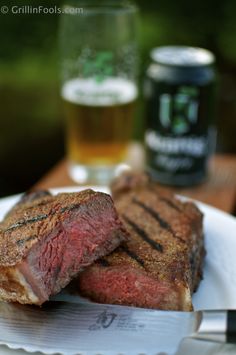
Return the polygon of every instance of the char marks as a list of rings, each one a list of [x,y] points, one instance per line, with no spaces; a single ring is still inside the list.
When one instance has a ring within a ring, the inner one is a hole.
[[[147,187],[148,191],[149,190],[156,195],[157,198],[161,201],[165,203],[170,207],[173,209],[174,209],[179,212],[183,212],[182,211],[179,207],[178,205],[177,205],[170,199],[161,195],[155,187],[151,184],[150,183]]]
[[[16,222],[9,227],[4,230],[5,232],[13,230],[27,225],[28,224],[30,224],[44,220],[56,214],[62,214],[66,212],[69,212],[80,207],[82,205],[80,204],[71,204],[73,205],[63,207],[58,210],[51,210],[50,213],[46,214],[38,215],[34,217],[26,219],[21,220]]]
[[[146,232],[139,226],[134,222],[127,217],[128,216],[122,215],[123,219],[129,224],[138,235],[154,249],[160,252],[163,252],[163,246],[159,243],[150,238]]]
[[[169,199],[164,197],[158,196],[160,200],[164,202],[169,206],[179,212],[182,212],[181,209],[170,200]]]
[[[48,218],[49,216],[49,214],[43,214],[41,215],[35,216],[35,217],[22,220],[19,221],[13,224],[9,227],[5,229],[5,232],[10,231],[14,229],[16,229],[28,224],[44,220]]]
[[[120,250],[124,251],[128,256],[134,260],[140,265],[143,267],[144,267],[144,262],[141,258],[140,256],[139,256],[128,248],[127,245],[121,245],[120,248]]]
[[[176,235],[176,234],[171,227],[169,223],[164,220],[159,214],[159,213],[150,207],[133,197],[132,202],[136,204],[142,208],[148,213],[160,224],[161,228],[165,229],[166,230],[172,234],[172,236],[185,243],[185,242],[183,239]]]
[[[69,211],[71,211],[80,207],[82,205],[80,204],[71,204],[73,205],[66,206],[60,209],[59,213],[63,213]]]
[[[20,246],[20,245],[24,245],[23,244],[32,240],[37,239],[37,235],[34,235],[30,236],[24,239],[24,238],[21,239],[16,241],[16,244]]]
[[[144,209],[147,212],[154,218],[156,219],[162,228],[167,230],[174,234],[174,233],[168,222],[167,222],[162,218],[160,216],[157,212],[150,207],[135,198],[133,198],[132,202],[138,205]]]

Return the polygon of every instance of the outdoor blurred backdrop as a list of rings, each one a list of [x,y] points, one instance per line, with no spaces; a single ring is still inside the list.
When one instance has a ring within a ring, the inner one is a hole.
[[[45,14],[0,14],[0,197],[28,189],[51,167],[64,155],[63,112],[59,94],[59,65],[57,36],[59,15]],[[141,82],[149,62],[149,55],[150,49],[157,46],[175,44],[204,47],[213,51],[217,59],[217,67],[220,74],[218,117],[217,121],[218,133],[218,141],[217,150],[223,152],[236,153],[236,23],[235,19],[236,7],[236,0],[177,0],[135,0],[140,8],[140,28],[139,41],[141,53]],[[1,0],[1,5],[16,6],[28,5],[33,6],[43,5],[49,7],[61,5],[61,1],[53,0],[44,3],[40,0],[25,0],[5,1]],[[135,132],[135,138],[142,140],[144,116],[144,107],[140,99]]]

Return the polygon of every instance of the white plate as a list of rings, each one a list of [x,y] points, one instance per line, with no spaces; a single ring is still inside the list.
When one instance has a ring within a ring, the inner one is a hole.
[[[215,309],[236,308],[236,219],[229,215],[205,204],[195,201],[204,214],[204,226],[206,242],[206,247],[207,253],[204,268],[204,277],[197,292],[193,295],[193,302],[195,310],[202,309]],[[19,198],[19,195],[0,200],[0,221],[4,215]],[[21,351],[14,351],[0,346],[0,355],[22,355],[27,353]],[[80,191],[82,188],[64,188],[62,189],[54,189],[52,193],[56,193],[64,191],[68,192],[73,191]],[[100,188],[92,187],[96,190],[106,192],[110,191],[106,188]]]

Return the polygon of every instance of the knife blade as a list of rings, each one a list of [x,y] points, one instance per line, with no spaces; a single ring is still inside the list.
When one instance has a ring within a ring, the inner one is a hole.
[[[139,308],[89,303],[72,303],[59,301],[47,302],[42,308],[14,304],[0,303],[0,343],[16,349],[21,348],[29,352],[38,351],[48,354],[59,353],[69,355],[79,354],[83,355],[108,354],[154,354],[161,352],[169,354],[175,353],[181,340],[185,337],[190,336],[201,339],[221,341],[235,341],[236,328],[236,318],[234,312],[218,311],[176,312],[143,309]],[[229,329],[228,336],[226,336],[227,324]]]

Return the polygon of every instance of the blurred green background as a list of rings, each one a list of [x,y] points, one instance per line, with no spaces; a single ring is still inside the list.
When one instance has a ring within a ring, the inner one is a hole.
[[[52,166],[64,155],[63,123],[63,112],[59,94],[59,65],[57,37],[59,15],[45,14],[12,14],[0,14],[0,164],[0,196],[6,195],[25,190],[31,186]],[[210,0],[200,1],[178,0],[137,0],[140,10],[140,31],[139,36],[141,55],[141,81],[149,62],[149,53],[151,48],[162,45],[178,44],[205,47],[213,51],[217,59],[217,65],[220,75],[219,104],[217,125],[219,134],[217,150],[223,152],[236,153],[236,23],[235,19],[236,7],[236,0]],[[35,6],[42,5],[41,0],[22,1],[1,1],[1,6]],[[135,138],[142,140],[144,111],[141,102],[137,120]],[[48,7],[61,6],[61,1],[53,0],[43,5]]]

